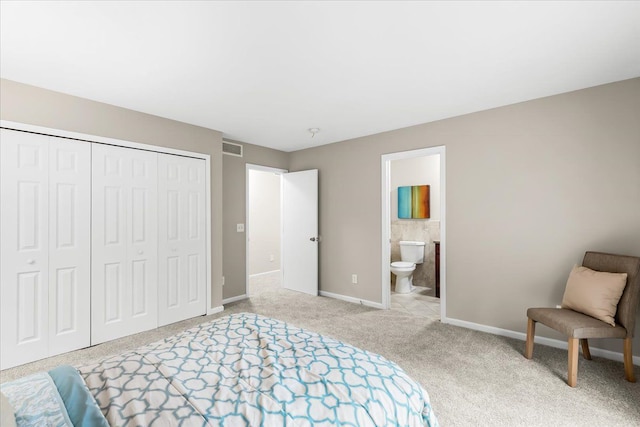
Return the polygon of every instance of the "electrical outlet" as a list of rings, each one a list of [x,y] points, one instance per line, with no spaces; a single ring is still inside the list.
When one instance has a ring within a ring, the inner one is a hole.
[[[352,284],[357,284],[358,282],[358,278],[357,274],[352,274]]]
[[[222,276],[222,286],[226,285],[225,284],[225,278],[226,277]]]
[[[245,225],[243,224],[237,224],[237,232],[240,233],[244,232],[245,230]]]

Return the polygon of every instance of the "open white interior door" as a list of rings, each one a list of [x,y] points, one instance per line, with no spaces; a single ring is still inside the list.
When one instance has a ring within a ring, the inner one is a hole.
[[[282,222],[283,226],[282,249],[283,287],[289,289],[314,295],[318,295],[318,169],[283,174],[282,199]]]

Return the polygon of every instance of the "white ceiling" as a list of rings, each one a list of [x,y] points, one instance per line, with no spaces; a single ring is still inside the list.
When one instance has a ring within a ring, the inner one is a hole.
[[[150,1],[132,2],[0,2],[0,73],[1,77],[222,131],[225,137],[287,151],[321,145],[564,92],[640,76],[640,2],[158,2]],[[321,130],[313,139],[307,129],[316,127]]]

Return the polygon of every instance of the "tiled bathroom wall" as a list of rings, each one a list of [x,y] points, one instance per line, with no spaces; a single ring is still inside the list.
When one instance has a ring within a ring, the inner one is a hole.
[[[430,295],[435,296],[435,248],[434,241],[440,241],[440,221],[432,220],[400,220],[396,219],[391,222],[391,262],[401,261],[399,241],[403,240],[422,241],[426,242],[425,249],[425,263],[417,265],[413,275],[413,281],[415,286],[425,286],[431,288]],[[395,286],[395,275],[391,274],[392,286]]]

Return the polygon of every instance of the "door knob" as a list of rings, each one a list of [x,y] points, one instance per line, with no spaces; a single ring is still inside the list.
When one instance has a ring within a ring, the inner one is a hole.
[[[320,242],[321,238],[322,237],[318,236],[316,237],[312,237],[311,236],[310,241],[315,242]]]
[[[28,262],[26,263],[31,265],[35,263],[35,260],[33,259],[29,259],[26,261]]]
[[[138,253],[140,255],[142,255],[144,252],[141,250],[139,250]]]

